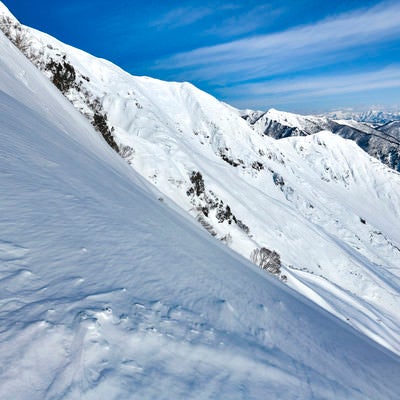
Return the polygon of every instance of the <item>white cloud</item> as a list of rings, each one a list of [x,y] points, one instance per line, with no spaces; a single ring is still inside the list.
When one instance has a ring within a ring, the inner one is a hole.
[[[263,4],[255,7],[241,7],[241,10],[233,15],[227,17],[216,21],[214,25],[205,31],[206,34],[225,38],[228,37],[233,37],[248,34],[255,31],[262,26],[265,27],[286,11],[282,8],[276,8],[269,4]]]
[[[400,2],[384,3],[368,9],[361,9],[354,12],[344,14],[312,24],[289,29],[285,31],[236,40],[227,43],[196,49],[188,52],[180,53],[159,61],[156,68],[167,70],[185,70],[187,79],[210,80],[233,83],[245,80],[265,78],[281,72],[290,72],[317,66],[328,65],[337,61],[337,57],[344,57],[351,60],[358,48],[368,47],[379,42],[400,37],[400,25],[399,21],[400,9]]]
[[[269,106],[267,104],[291,103],[319,99],[328,99],[338,95],[370,93],[379,90],[400,88],[400,65],[390,67],[365,73],[332,75],[328,76],[319,76],[307,79],[303,77],[292,79],[286,79],[261,82],[250,84],[239,85],[234,87],[222,89],[220,92],[221,96],[239,100],[235,104],[260,104],[261,108]],[[399,98],[393,100],[398,102]]]
[[[271,82],[259,83],[237,86],[231,89],[236,91],[238,86],[254,95],[270,95],[292,93],[294,94],[307,92],[311,95],[317,95],[351,93],[382,88],[400,87],[400,66],[397,66],[366,73],[326,76],[306,79],[303,77],[297,79],[275,80]]]
[[[149,27],[153,28],[172,29],[191,25],[205,18],[223,11],[238,9],[237,5],[225,2],[221,4],[215,4],[215,2],[211,2],[210,4],[201,6],[187,5],[175,8],[173,8],[169,11],[157,19],[154,20],[149,23]]]
[[[169,29],[181,27],[185,26],[190,25],[214,13],[213,8],[207,7],[192,7],[189,6],[185,7],[181,7],[173,9],[165,14],[160,18],[151,22],[149,27],[156,27],[161,28],[168,27]]]

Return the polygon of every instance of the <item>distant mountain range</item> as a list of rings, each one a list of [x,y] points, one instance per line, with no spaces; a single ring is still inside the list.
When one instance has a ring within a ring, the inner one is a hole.
[[[348,120],[354,120],[354,121],[380,125],[396,120],[400,120],[400,111],[371,110],[361,111],[358,112],[350,110],[345,111],[337,111],[329,112],[322,115],[331,119]]]

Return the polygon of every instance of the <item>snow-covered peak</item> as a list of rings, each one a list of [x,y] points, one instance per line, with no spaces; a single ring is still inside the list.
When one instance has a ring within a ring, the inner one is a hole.
[[[271,120],[279,123],[282,125],[303,130],[311,129],[309,127],[319,126],[322,128],[318,130],[323,130],[323,128],[327,123],[326,119],[320,118],[313,116],[305,116],[297,114],[287,112],[279,111],[275,109],[271,108],[265,114],[265,119]]]
[[[292,113],[280,111],[273,108],[271,108],[266,112],[265,117],[275,121],[286,125],[292,127],[298,127],[300,119],[298,115]]]

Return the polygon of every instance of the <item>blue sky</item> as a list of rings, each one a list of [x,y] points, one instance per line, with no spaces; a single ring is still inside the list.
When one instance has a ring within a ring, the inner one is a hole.
[[[374,104],[389,108],[400,106],[400,1],[346,0],[317,1],[311,0],[249,1],[185,1],[71,0],[67,1],[27,0],[3,1],[21,22],[46,32],[67,43],[109,60],[135,75],[146,75],[166,80],[189,81],[220,99],[240,108],[266,109],[271,107],[296,112],[318,112],[351,107],[357,109],[368,108]]]

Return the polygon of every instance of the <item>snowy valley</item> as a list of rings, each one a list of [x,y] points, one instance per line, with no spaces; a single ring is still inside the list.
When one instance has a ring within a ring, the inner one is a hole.
[[[2,294],[0,299],[1,339],[0,397],[18,399],[132,398],[199,399],[223,399],[307,398],[398,399],[400,392],[395,380],[400,372],[400,175],[393,159],[399,132],[395,121],[377,129],[393,139],[385,150],[373,126],[318,117],[303,117],[271,110],[266,113],[240,112],[187,83],[165,82],[150,78],[132,76],[111,63],[64,44],[39,31],[19,25],[0,2],[0,13],[13,20],[9,37],[23,31],[24,51],[40,72],[0,33],[1,181],[2,188],[0,253]],[[371,154],[374,148],[393,162],[392,169]],[[267,274],[246,258],[272,272]]]

